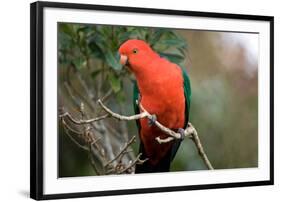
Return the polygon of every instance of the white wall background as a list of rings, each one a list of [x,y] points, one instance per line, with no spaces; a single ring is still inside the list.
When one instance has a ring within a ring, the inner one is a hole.
[[[0,115],[0,201],[25,201],[29,200],[29,104],[29,6],[30,0],[13,0],[9,1],[2,1],[0,8]],[[281,16],[279,1],[259,0],[251,1],[239,0],[226,1],[222,0],[205,1],[201,0],[186,1],[180,0],[165,1],[161,0],[136,0],[132,1],[126,0],[83,0],[78,3],[84,3],[127,6],[160,8],[173,9],[217,12],[221,12],[262,15],[275,15],[275,129],[275,186],[267,186],[240,188],[234,188],[210,190],[163,193],[122,196],[101,197],[95,198],[73,199],[67,201],[101,201],[105,202],[114,200],[115,202],[132,201],[193,201],[197,202],[202,201],[226,201],[230,202],[235,201],[280,201],[278,199],[281,195],[281,161],[280,156],[281,150],[279,144],[281,139],[279,135],[281,131],[281,108],[279,103],[281,103],[281,92],[278,87],[281,86],[281,71],[280,67],[281,63],[280,57],[278,57],[281,53]],[[68,0],[74,2],[74,0]]]

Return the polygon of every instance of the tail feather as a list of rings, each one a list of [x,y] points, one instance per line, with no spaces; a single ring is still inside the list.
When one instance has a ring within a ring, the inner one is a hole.
[[[135,169],[135,173],[150,173],[165,172],[169,172],[170,170],[170,165],[173,160],[180,145],[181,141],[182,140],[175,140],[175,141],[169,152],[167,152],[167,153],[164,158],[163,158],[155,165],[150,164],[150,162],[148,161],[146,161],[142,164],[137,164]],[[146,159],[147,158],[147,154],[146,156],[144,148],[142,141],[140,144],[139,153],[143,153],[142,154],[140,158],[142,159]]]

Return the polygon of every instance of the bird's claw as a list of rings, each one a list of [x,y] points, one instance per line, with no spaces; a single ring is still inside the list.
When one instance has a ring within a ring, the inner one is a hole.
[[[178,131],[178,132],[181,136],[181,138],[179,139],[183,140],[185,136],[185,130],[183,128],[179,128]]]
[[[157,118],[155,114],[154,114],[152,115],[150,116],[152,117],[148,117],[148,124],[150,127],[155,124],[155,123],[157,120]]]

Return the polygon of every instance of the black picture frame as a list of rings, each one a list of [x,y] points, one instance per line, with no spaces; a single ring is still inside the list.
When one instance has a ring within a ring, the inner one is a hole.
[[[97,5],[68,3],[46,2],[35,2],[30,5],[30,46],[31,50],[30,55],[31,68],[30,73],[30,91],[31,95],[30,100],[30,158],[30,197],[37,200],[69,198],[128,194],[178,191],[206,189],[253,186],[266,185],[273,185],[274,181],[274,101],[274,21],[274,17],[270,16],[247,15],[223,13],[203,12],[176,10],[141,8]],[[43,194],[43,130],[44,126],[43,121],[43,107],[44,103],[43,90],[43,32],[43,25],[44,21],[43,8],[50,8],[73,9],[107,11],[118,11],[134,13],[161,14],[171,16],[189,16],[217,18],[234,19],[260,21],[266,21],[270,23],[270,81],[270,104],[269,108],[270,114],[270,179],[265,181],[256,181],[233,183],[210,184],[168,187],[160,187],[137,189],[87,192],[55,194],[47,195]]]

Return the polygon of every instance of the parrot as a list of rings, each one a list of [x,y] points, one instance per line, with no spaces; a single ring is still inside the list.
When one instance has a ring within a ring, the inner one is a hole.
[[[142,112],[138,104],[139,102],[146,111],[153,115],[151,118],[143,118],[136,121],[139,132],[139,137],[140,141],[139,152],[141,159],[147,159],[143,164],[136,164],[135,173],[145,173],[170,172],[170,166],[178,150],[184,136],[184,130],[189,122],[189,118],[191,95],[191,88],[189,76],[186,71],[182,69],[176,64],[161,56],[155,51],[150,46],[146,41],[138,39],[129,39],[121,44],[118,50],[120,57],[120,64],[128,68],[135,78],[133,93],[134,110],[137,115]],[[164,138],[169,137],[155,125],[156,121],[170,129],[181,134],[182,138],[174,140],[170,142],[161,144],[157,142],[156,137]]]

